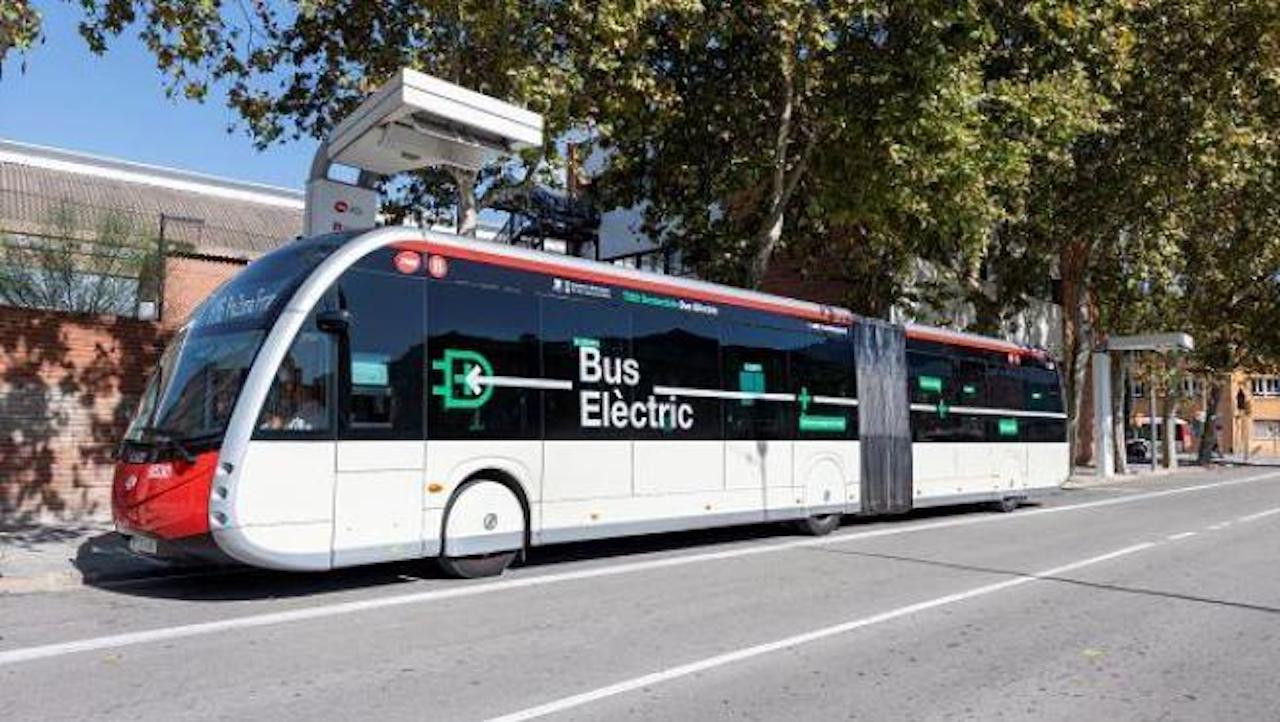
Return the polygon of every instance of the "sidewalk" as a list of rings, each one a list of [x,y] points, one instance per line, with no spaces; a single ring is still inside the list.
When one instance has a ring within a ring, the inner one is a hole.
[[[0,527],[0,595],[65,590],[88,584],[155,577],[190,571],[192,567],[144,558],[129,552],[123,537],[114,532],[109,522],[91,520],[81,522],[24,523],[14,526]]]

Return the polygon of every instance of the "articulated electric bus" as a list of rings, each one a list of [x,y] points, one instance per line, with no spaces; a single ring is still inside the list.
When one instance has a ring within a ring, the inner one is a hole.
[[[1068,476],[1066,425],[1058,372],[1046,353],[995,339],[858,318],[844,309],[533,251],[398,228],[299,239],[253,262],[205,301],[166,348],[122,444],[112,493],[115,523],[140,553],[211,555],[275,569],[314,570],[431,556],[458,577],[498,574],[531,545],[773,520],[793,521],[812,535],[833,531],[845,514],[887,514],[940,504],[991,502],[1011,509],[1033,492],[1058,487]]]

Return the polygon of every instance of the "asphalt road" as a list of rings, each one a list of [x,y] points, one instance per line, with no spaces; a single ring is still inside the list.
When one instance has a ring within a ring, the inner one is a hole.
[[[833,536],[812,540],[767,526],[548,548],[498,581],[460,582],[440,578],[422,565],[390,565],[324,575],[287,575],[252,572],[38,595],[0,597],[0,720],[204,720],[760,719],[1280,720],[1280,471],[1256,469],[1191,473],[1161,482],[1065,492],[1009,515],[971,508],[884,520],[851,521]]]

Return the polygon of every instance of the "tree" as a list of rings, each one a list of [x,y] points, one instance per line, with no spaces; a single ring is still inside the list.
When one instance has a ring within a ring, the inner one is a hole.
[[[693,0],[658,2],[525,2],[517,0],[397,0],[370,3],[359,0],[319,0],[283,5],[268,3],[237,4],[115,0],[82,0],[86,15],[80,30],[94,52],[103,52],[111,38],[136,25],[168,81],[168,92],[203,101],[213,89],[223,92],[255,143],[264,146],[285,137],[322,137],[369,93],[402,67],[412,67],[471,89],[525,106],[544,115],[546,145],[479,174],[447,169],[422,172],[408,183],[390,185],[392,214],[403,214],[420,207],[441,208],[457,200],[460,233],[473,233],[478,212],[537,182],[554,182],[560,161],[557,140],[588,121],[597,102],[584,90],[583,71],[590,66],[603,73],[605,65],[592,60],[602,52],[627,54],[622,47],[637,40],[633,31],[639,18],[671,6],[693,5]]]
[[[40,38],[41,14],[26,0],[0,0],[0,68],[4,67],[3,62],[11,51],[22,51],[27,49]]]
[[[47,222],[46,232],[38,235],[11,234],[0,239],[0,303],[11,306],[95,314],[130,314],[134,312],[145,270],[154,264],[156,248],[141,235],[126,216],[110,213],[98,217],[92,237],[86,237],[82,220],[71,204],[65,203],[55,208]]]
[[[1002,246],[1012,244],[1011,258],[1029,260],[1040,269],[1031,276],[1060,278],[1064,311],[1064,357],[1073,430],[1078,428],[1085,362],[1094,342],[1106,334],[1158,328],[1187,328],[1207,341],[1193,360],[1217,369],[1229,354],[1209,351],[1224,329],[1235,327],[1221,313],[1225,307],[1240,312],[1236,300],[1215,297],[1234,270],[1217,279],[1203,276],[1219,265],[1237,266],[1240,256],[1219,239],[1227,228],[1252,234],[1262,246],[1268,234],[1256,218],[1271,218],[1277,201],[1258,193],[1242,197],[1238,189],[1267,182],[1261,171],[1275,165],[1277,43],[1280,7],[1264,0],[1229,4],[1164,0],[1116,7],[1107,32],[1123,52],[1114,63],[1104,57],[1088,67],[1109,69],[1091,82],[1104,96],[1104,111],[1095,130],[1081,134],[1067,146],[1066,162],[1048,165],[1032,179],[1025,216],[998,234]],[[1013,299],[1026,295],[1025,272],[1001,272],[1004,258],[992,256],[999,291]],[[1264,339],[1233,334],[1232,349],[1263,348]],[[1239,280],[1254,294],[1267,295],[1256,274]],[[1265,259],[1269,254],[1256,247],[1247,257]],[[1235,222],[1245,211],[1254,220]]]

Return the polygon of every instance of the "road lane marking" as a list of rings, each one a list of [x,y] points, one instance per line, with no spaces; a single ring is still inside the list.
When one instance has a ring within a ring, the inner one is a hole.
[[[1216,531],[1224,529],[1231,525],[1231,521],[1227,521],[1214,524],[1206,527],[1207,530],[1212,531]]]
[[[1166,538],[1170,541],[1175,541],[1195,536],[1199,534],[1199,532],[1191,531],[1187,531],[1171,535]]]
[[[771,653],[796,647],[915,614],[1003,591],[1032,582],[1046,579],[1149,549],[1158,543],[1146,542],[1042,571],[897,608],[892,610],[718,655],[627,680],[586,692],[566,697],[491,719],[490,722],[522,722],[565,711],[604,699]]]
[[[1237,521],[1242,522],[1240,523],[1255,521],[1273,515],[1280,514],[1280,507],[1275,508],[1241,517]]]
[[[1279,471],[1215,482],[1062,506],[1023,510],[1010,514],[991,514],[907,525],[893,524],[861,532],[838,533],[823,537],[772,543],[575,570],[510,578],[490,582],[462,583],[447,588],[266,613],[32,646],[0,651],[0,666],[87,652],[248,629],[341,616],[368,611],[482,595],[487,593],[521,589],[665,569],[693,564],[926,531],[1019,520],[1044,515],[1099,508],[1256,482],[1280,476]]]

